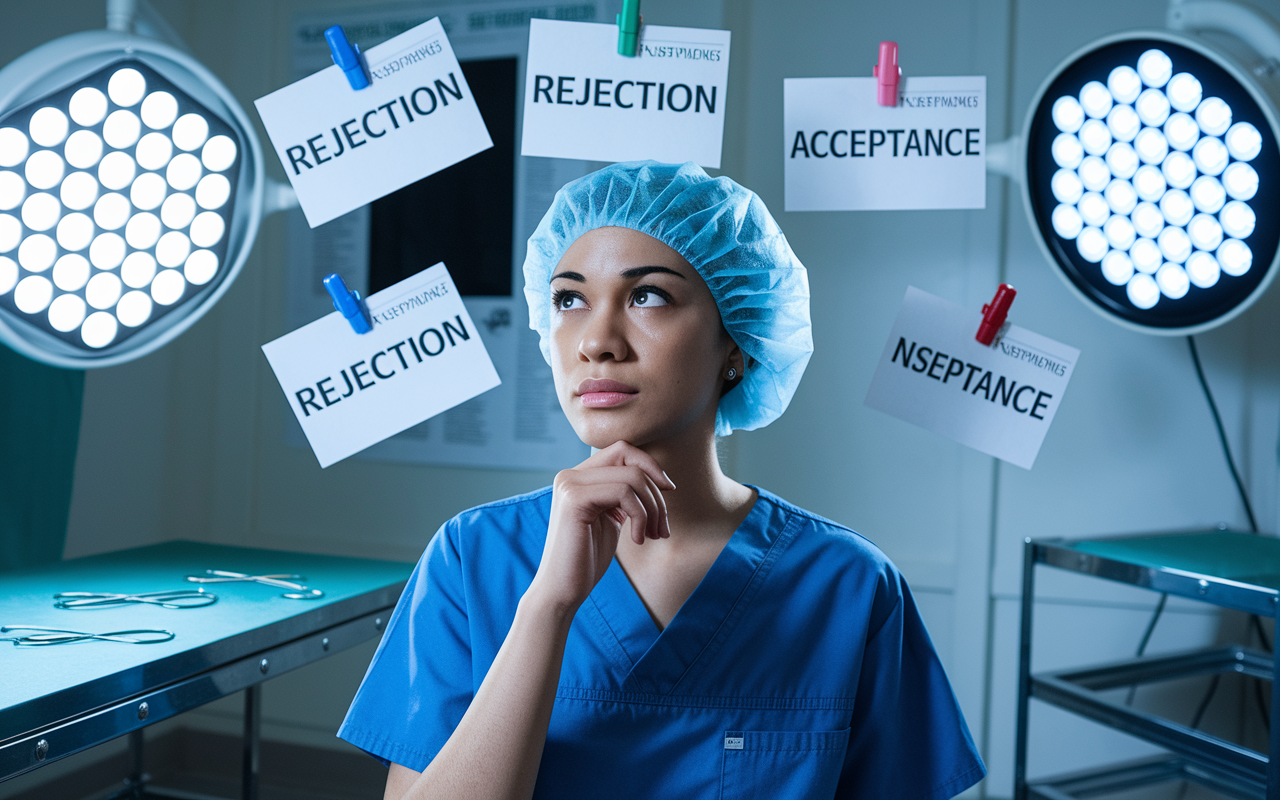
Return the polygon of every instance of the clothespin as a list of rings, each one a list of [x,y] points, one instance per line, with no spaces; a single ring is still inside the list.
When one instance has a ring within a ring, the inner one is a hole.
[[[878,58],[878,63],[873,69],[873,76],[877,78],[877,103],[882,106],[898,106],[898,89],[901,76],[901,70],[898,64],[898,43],[891,41],[881,41],[879,45]]]
[[[1001,283],[991,303],[982,305],[983,320],[975,337],[978,342],[986,346],[990,346],[1006,321],[1009,309],[1017,293],[1016,289],[1007,283]]]
[[[333,273],[323,279],[323,285],[331,297],[335,308],[351,325],[356,334],[365,334],[372,330],[372,321],[366,304],[361,297],[358,291],[349,290],[342,279],[338,274]]]
[[[629,57],[636,57],[638,50],[638,42],[641,23],[640,9],[640,0],[623,0],[623,8],[621,13],[616,16],[616,20],[619,31],[618,46],[618,54]]]
[[[370,80],[365,70],[358,45],[353,45],[347,38],[344,30],[341,26],[335,25],[325,30],[324,36],[330,48],[332,60],[343,72],[347,78],[353,90],[360,90],[370,86]]]

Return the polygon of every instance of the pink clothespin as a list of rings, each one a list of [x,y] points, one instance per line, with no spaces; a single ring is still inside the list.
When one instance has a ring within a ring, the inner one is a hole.
[[[999,331],[1006,321],[1008,312],[1017,293],[1016,289],[1007,283],[1002,283],[998,288],[992,302],[983,306],[983,319],[975,337],[977,341],[986,346],[990,346]]]
[[[873,69],[873,76],[877,78],[877,103],[882,106],[896,106],[898,102],[898,89],[901,76],[901,70],[898,64],[898,43],[891,41],[883,41],[879,43],[878,63]]]

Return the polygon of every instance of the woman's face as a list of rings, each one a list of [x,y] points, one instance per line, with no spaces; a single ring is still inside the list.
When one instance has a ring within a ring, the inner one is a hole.
[[[650,236],[627,228],[605,227],[589,231],[572,244],[560,261],[551,280],[552,365],[559,401],[579,437],[589,445],[602,449],[620,440],[639,446],[692,434],[710,436],[714,430],[715,412],[728,369],[732,366],[742,375],[742,355],[723,327],[711,292],[693,267],[679,253]]]

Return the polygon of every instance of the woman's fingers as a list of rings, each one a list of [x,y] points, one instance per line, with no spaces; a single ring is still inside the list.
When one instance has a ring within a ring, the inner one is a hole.
[[[651,535],[653,539],[668,538],[670,534],[669,521],[665,498],[659,486],[655,483],[650,475],[646,472],[644,477],[658,509],[658,515],[655,519]]]
[[[646,512],[646,518],[643,522],[633,517],[632,532],[638,543],[645,538],[666,538],[669,534],[666,504],[659,486],[648,472],[637,466],[601,466],[588,469],[580,468],[573,470],[573,476],[569,480],[577,486],[626,486],[642,504]]]
[[[583,462],[582,466],[635,466],[645,471],[661,490],[675,490],[675,484],[652,456],[624,441],[619,441],[599,451]]]

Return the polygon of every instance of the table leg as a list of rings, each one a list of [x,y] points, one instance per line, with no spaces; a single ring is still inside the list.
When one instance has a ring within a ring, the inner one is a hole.
[[[1036,546],[1028,538],[1024,542],[1024,557],[1021,608],[1020,655],[1018,685],[1017,725],[1015,751],[1014,800],[1027,800],[1026,767],[1029,704],[1031,685],[1031,649],[1032,619],[1034,604],[1034,575]]]
[[[125,779],[123,788],[106,796],[103,800],[144,800],[148,795],[146,789],[151,777],[143,772],[144,738],[143,729],[138,729],[128,733],[128,744],[131,762],[130,776]]]
[[[129,733],[129,747],[132,764],[131,774],[128,781],[136,797],[141,798],[145,795],[145,788],[149,776],[144,775],[144,730],[140,728]]]
[[[260,685],[254,685],[245,689],[245,698],[242,764],[242,800],[258,800],[259,746],[261,703]]]
[[[1280,655],[1274,652],[1280,645],[1280,639],[1275,638],[1280,631],[1280,613],[1273,619],[1273,675],[1269,730],[1269,753],[1267,769],[1267,789],[1266,796],[1268,800],[1280,800],[1280,726],[1276,723],[1280,722],[1280,694],[1276,690],[1280,685]]]

